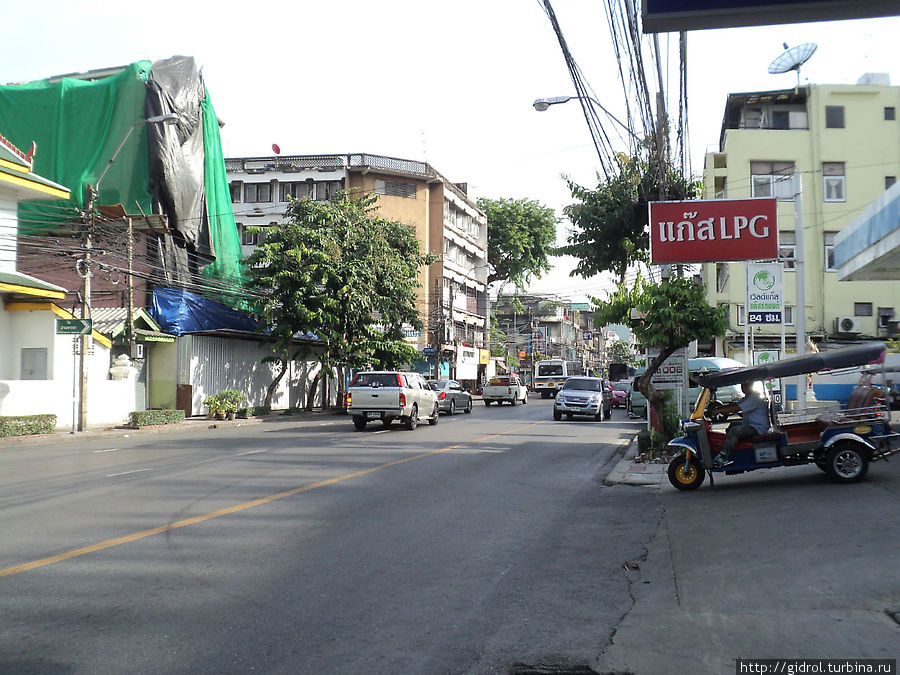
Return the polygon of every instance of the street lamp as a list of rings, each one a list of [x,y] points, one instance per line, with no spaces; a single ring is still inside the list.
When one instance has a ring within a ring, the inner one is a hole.
[[[590,96],[585,96],[569,95],[567,96],[559,96],[540,98],[536,99],[533,104],[534,109],[539,112],[543,112],[549,109],[553,105],[562,104],[574,99],[582,100],[586,100],[593,104],[606,114],[611,119],[624,129],[634,140],[640,142],[641,139],[626,125],[618,119],[611,113],[598,101]]]

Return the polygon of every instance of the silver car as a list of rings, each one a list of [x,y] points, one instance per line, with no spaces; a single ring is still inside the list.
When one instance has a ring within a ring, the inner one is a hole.
[[[553,412],[554,420],[559,421],[564,415],[568,418],[578,415],[590,416],[597,421],[610,418],[611,412],[611,390],[609,384],[600,378],[586,377],[569,377],[559,391],[554,401]]]
[[[471,413],[473,403],[471,394],[462,387],[457,381],[451,380],[433,380],[428,382],[429,387],[434,391],[437,397],[439,410],[442,413],[452,415],[459,411],[467,413]]]

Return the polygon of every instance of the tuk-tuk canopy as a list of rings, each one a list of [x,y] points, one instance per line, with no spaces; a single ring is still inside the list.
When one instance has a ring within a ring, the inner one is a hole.
[[[706,374],[695,375],[694,380],[702,387],[715,388],[743,383],[749,381],[760,381],[781,378],[822,371],[853,367],[883,362],[886,352],[886,345],[882,342],[873,342],[867,344],[793,357],[760,365],[732,369]]]

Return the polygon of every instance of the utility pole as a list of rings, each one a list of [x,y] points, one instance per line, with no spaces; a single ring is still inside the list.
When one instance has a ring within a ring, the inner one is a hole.
[[[83,236],[83,255],[76,265],[82,266],[79,275],[83,278],[82,289],[82,306],[81,319],[91,319],[91,262],[92,236],[95,222],[94,203],[97,196],[97,191],[94,185],[87,185],[88,192],[86,220]],[[91,350],[92,336],[88,334],[81,337],[80,363],[79,402],[77,428],[80,432],[86,430],[87,422],[88,376],[87,358]]]
[[[126,340],[129,357],[133,359],[136,355],[135,351],[134,306],[133,261],[134,245],[134,238],[133,221],[131,217],[127,217],[127,275],[128,279],[127,300],[127,317]]]

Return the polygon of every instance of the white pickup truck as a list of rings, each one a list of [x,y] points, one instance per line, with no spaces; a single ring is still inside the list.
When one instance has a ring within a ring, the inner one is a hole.
[[[527,399],[528,393],[527,388],[516,375],[499,375],[492,378],[487,385],[483,387],[482,396],[485,405],[488,406],[495,401],[499,405],[503,402],[507,402],[514,406],[519,402],[527,404]]]
[[[380,420],[386,428],[396,419],[400,419],[408,430],[415,429],[420,419],[426,417],[430,425],[437,424],[439,417],[438,403],[435,393],[419,373],[390,371],[368,371],[357,374],[350,383],[347,396],[347,408],[357,430],[364,430],[369,421]]]

